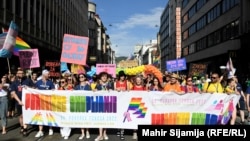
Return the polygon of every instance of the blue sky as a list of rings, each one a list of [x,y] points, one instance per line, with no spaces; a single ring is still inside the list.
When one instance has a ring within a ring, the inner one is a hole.
[[[96,12],[100,17],[104,25],[107,29],[106,33],[110,36],[111,45],[112,49],[116,51],[116,56],[128,56],[134,52],[135,45],[140,44],[144,44],[149,43],[149,40],[156,39],[156,35],[159,30],[160,21],[160,17],[168,1],[169,0],[88,0],[96,4]],[[158,25],[158,27],[155,26]]]

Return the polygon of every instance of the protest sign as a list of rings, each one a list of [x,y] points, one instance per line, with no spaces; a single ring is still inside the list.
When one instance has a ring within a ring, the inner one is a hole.
[[[19,50],[19,56],[20,66],[23,68],[36,68],[40,67],[39,55],[38,50],[39,49],[27,49],[23,50]]]
[[[63,62],[76,64],[85,65],[86,65],[86,61],[87,55],[88,45],[89,39],[88,37],[76,36],[77,35],[64,34],[62,49],[61,60],[59,61]]]
[[[111,75],[113,75],[111,76],[115,78],[116,76],[116,65],[114,64],[96,64],[96,74],[98,74],[102,72],[106,72]]]

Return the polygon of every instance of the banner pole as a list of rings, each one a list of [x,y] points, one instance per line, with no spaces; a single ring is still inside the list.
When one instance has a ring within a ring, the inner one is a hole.
[[[9,74],[11,74],[10,66],[9,59],[8,57],[7,60],[8,66]]]

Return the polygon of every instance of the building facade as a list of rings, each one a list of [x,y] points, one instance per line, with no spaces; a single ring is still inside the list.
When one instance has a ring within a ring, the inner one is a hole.
[[[177,26],[175,26],[181,23],[180,18],[177,16],[176,17],[176,8],[180,8],[181,2],[180,0],[169,0],[161,16],[160,23],[159,35],[160,41],[159,40],[160,46],[160,52],[161,56],[160,60],[161,71],[163,72],[167,70],[166,65],[166,61],[171,60],[173,60],[181,57],[180,53],[181,45],[181,40],[180,29],[179,27],[177,31]],[[175,20],[177,19],[177,17],[179,18],[179,21]]]
[[[249,57],[248,53],[250,46],[249,39],[250,21],[250,17],[248,13],[250,6],[250,1],[234,0],[183,0],[182,7],[182,56],[186,58],[188,64],[193,63],[206,63],[208,66],[207,71],[208,73],[215,72],[220,72],[220,66],[225,66],[230,56],[233,61],[234,66],[237,70],[235,74],[242,75],[249,73],[250,68]]]
[[[96,4],[92,2],[89,2],[88,12],[89,24],[88,28],[89,27],[88,31],[89,35],[89,41],[88,56],[87,63],[90,65],[96,65],[97,63],[102,64],[114,64],[115,62],[115,52],[112,50],[111,45],[112,45],[110,39],[109,34],[108,36],[106,32],[107,28],[104,25],[101,19],[97,13],[96,12]]]
[[[83,36],[88,36],[88,0],[76,0],[72,1],[64,0],[0,0],[0,26],[6,28],[7,28],[12,20],[18,25],[19,29],[18,35],[33,48],[38,48],[39,52],[41,66],[43,66],[45,60],[60,60],[61,51],[62,47],[63,35],[67,33],[68,34]],[[10,63],[19,62],[17,57],[12,57]],[[15,64],[15,65],[19,66],[19,63]],[[4,60],[0,62],[5,62]]]

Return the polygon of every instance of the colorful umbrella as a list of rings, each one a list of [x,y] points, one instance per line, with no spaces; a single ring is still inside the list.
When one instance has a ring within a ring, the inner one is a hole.
[[[30,46],[24,41],[19,37],[16,37],[16,46],[14,47],[13,54],[17,56],[19,56],[19,50],[30,49]]]

